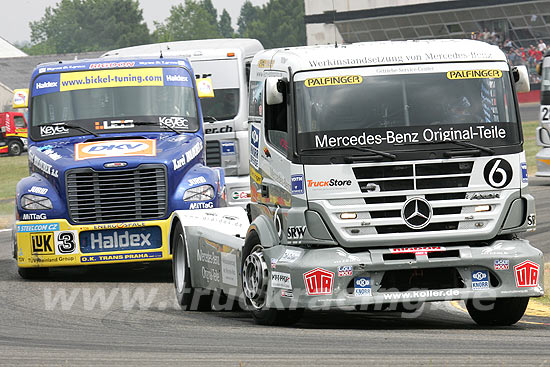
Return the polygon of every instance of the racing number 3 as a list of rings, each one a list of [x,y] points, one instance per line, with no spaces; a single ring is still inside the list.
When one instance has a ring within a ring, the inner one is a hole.
[[[513,173],[511,165],[505,160],[499,158],[495,158],[488,162],[484,169],[484,176],[485,180],[491,187],[498,188],[502,188],[508,185],[512,178]]]

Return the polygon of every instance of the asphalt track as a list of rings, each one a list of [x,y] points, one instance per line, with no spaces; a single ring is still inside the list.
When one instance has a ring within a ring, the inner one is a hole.
[[[24,281],[17,275],[15,262],[11,257],[10,232],[0,232],[0,365],[128,365],[218,365],[227,366],[300,365],[458,365],[550,365],[550,317],[526,316],[513,327],[479,328],[462,309],[461,303],[446,302],[429,304],[422,311],[412,315],[395,312],[310,312],[294,327],[257,327],[246,312],[183,312],[176,306],[169,265],[159,264],[154,266],[92,267],[54,271],[48,281]],[[530,189],[537,202],[537,231],[525,235],[532,243],[545,252],[546,261],[550,261],[550,179],[530,179]]]

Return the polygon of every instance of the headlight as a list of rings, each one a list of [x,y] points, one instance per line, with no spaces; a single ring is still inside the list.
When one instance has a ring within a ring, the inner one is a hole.
[[[47,197],[30,194],[26,194],[21,197],[21,205],[23,209],[28,210],[39,210],[52,209],[53,207],[52,202]]]
[[[186,191],[183,197],[184,201],[206,201],[214,199],[214,188],[209,185],[203,185],[197,187],[191,188]]]

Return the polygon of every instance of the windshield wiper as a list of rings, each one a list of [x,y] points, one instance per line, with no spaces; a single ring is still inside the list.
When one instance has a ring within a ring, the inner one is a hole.
[[[377,150],[367,147],[347,146],[349,147],[329,147],[313,148],[309,148],[301,149],[300,152],[312,151],[327,150],[353,149],[359,151],[372,153],[376,155],[384,157],[389,159],[394,160],[396,159],[396,155],[391,153],[386,152]]]
[[[429,145],[444,144],[449,143],[464,147],[473,148],[484,152],[490,155],[494,155],[496,153],[493,149],[480,145],[469,142],[458,140],[437,140],[439,141],[419,142],[417,143],[401,144],[398,145]]]
[[[74,129],[78,130],[83,131],[96,137],[101,137],[98,134],[84,127],[77,125],[73,125],[65,123],[55,123],[51,125],[54,126],[59,126],[64,127],[70,129]]]
[[[169,125],[161,121],[157,122],[145,121],[134,121],[133,124],[137,126],[159,125],[163,126],[179,135],[181,134],[181,132]]]

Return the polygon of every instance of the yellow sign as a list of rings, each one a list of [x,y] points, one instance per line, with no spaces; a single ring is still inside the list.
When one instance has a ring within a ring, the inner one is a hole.
[[[251,165],[250,168],[250,176],[256,183],[260,185],[262,182],[263,178]]]
[[[447,78],[452,80],[457,79],[468,79],[491,78],[502,78],[502,70],[458,70],[456,71],[451,71],[447,72]]]
[[[327,86],[340,85],[359,84],[363,82],[363,77],[359,75],[348,75],[346,76],[335,76],[329,77],[309,78],[305,80],[305,86],[310,87]]]
[[[13,97],[12,106],[14,108],[24,108],[28,107],[28,99],[29,89],[16,89],[15,88]]]
[[[140,69],[120,69],[104,70],[63,73],[60,74],[60,91],[66,91],[87,89],[115,87],[140,86],[164,86],[162,68],[142,68]]]
[[[210,78],[198,78],[197,80],[196,78],[196,82],[198,97],[201,98],[213,98],[215,97],[212,82]]]
[[[272,60],[271,60],[262,59],[258,60],[258,67],[261,68],[272,68],[274,63],[274,61]]]

